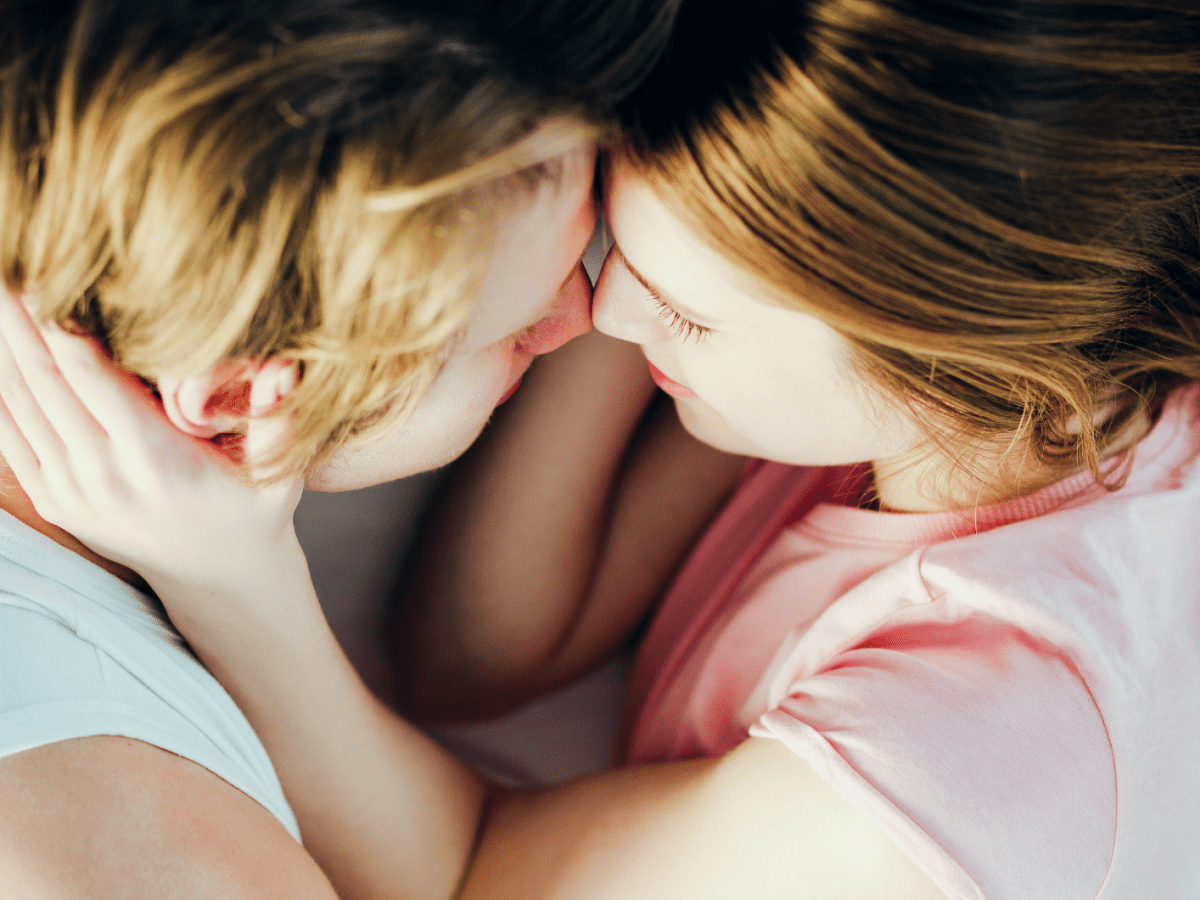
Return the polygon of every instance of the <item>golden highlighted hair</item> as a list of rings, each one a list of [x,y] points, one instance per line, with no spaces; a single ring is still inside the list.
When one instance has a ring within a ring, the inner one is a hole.
[[[562,79],[482,37],[471,22],[385,0],[170,2],[166,0],[0,0],[0,270],[9,289],[36,287],[45,317],[73,319],[105,338],[118,362],[147,379],[201,370],[233,355],[261,358],[283,354],[300,361],[304,376],[284,407],[294,416],[294,439],[275,462],[281,476],[318,464],[350,437],[388,426],[408,412],[438,372],[449,340],[461,326],[489,264],[497,230],[563,152],[598,133],[605,81],[577,78],[567,92]]]
[[[919,410],[942,448],[962,437],[1021,445],[1052,476],[1083,466],[1114,487],[1101,465],[1107,442],[1179,381],[1200,377],[1200,22],[1193,4],[1163,0],[997,4],[983,0],[822,0],[760,3],[716,34],[711,3],[685,5],[678,32],[659,70],[624,110],[630,136],[625,152],[690,227],[764,286],[764,296],[816,314],[850,339],[861,367],[895,396]]]

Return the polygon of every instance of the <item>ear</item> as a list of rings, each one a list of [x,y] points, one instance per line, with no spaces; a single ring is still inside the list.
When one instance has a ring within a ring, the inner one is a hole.
[[[297,379],[295,362],[286,358],[274,357],[264,361],[249,359],[230,359],[207,370],[182,376],[163,376],[158,379],[158,387],[166,414],[179,430],[205,439],[236,430],[251,418],[266,414],[295,387]]]

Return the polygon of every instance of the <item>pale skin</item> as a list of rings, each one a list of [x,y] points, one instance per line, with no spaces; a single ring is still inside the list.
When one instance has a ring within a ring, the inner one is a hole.
[[[155,405],[118,376],[90,345],[50,329],[43,344],[18,305],[9,302],[0,328],[13,352],[0,375],[0,394],[9,412],[0,424],[0,446],[41,514],[64,525],[100,554],[141,571],[199,655],[242,707],[272,756],[309,847],[342,898],[627,898],[668,896],[928,900],[944,896],[887,837],[790,751],[770,739],[752,738],[722,757],[606,772],[553,788],[508,792],[492,788],[371,696],[346,660],[321,615],[291,523],[292,498],[279,491],[273,509],[212,454],[168,425]],[[185,523],[180,533],[193,562],[181,573],[177,555],[154,548],[154,524],[167,515]],[[236,541],[224,511],[198,509],[218,490],[226,511],[245,492]],[[156,447],[153,478],[146,475],[147,454],[133,449],[141,441]],[[81,466],[99,467],[102,478],[63,478]]]
[[[659,403],[642,419],[654,390],[638,348],[595,331],[539,362],[514,400],[500,409],[483,435],[449,473],[412,550],[392,629],[395,703],[420,721],[461,721],[495,716],[573,679],[616,654],[647,615],[688,548],[739,478],[745,458],[714,450],[684,432],[670,403]]]
[[[600,274],[593,303],[594,351],[569,350],[534,375],[530,387],[455,467],[432,511],[397,603],[400,612],[393,636],[397,699],[406,711],[428,722],[484,718],[518,706],[600,664],[623,646],[652,607],[691,544],[733,487],[747,455],[804,466],[871,462],[878,499],[893,511],[934,511],[1005,499],[973,482],[956,464],[987,458],[982,470],[1009,475],[1023,455],[1004,444],[967,447],[956,459],[937,452],[904,407],[860,379],[850,365],[848,343],[823,321],[770,299],[760,287],[684,226],[620,156],[607,168],[606,211],[617,244]],[[650,385],[648,362],[674,401],[631,443],[641,406],[616,404],[629,384]],[[1037,471],[1024,472],[1027,488],[1038,488]]]
[[[91,897],[152,898],[333,898],[333,888],[311,856],[257,803],[195,763],[141,742],[117,737],[87,737],[39,747],[0,759],[0,864],[0,895],[34,899]],[[520,378],[534,356],[554,349],[589,328],[590,287],[578,263],[594,226],[595,208],[592,192],[593,146],[582,145],[564,157],[561,178],[548,180],[514,210],[486,285],[437,382],[405,429],[364,448],[338,454],[331,464],[313,473],[311,486],[330,490],[359,487],[441,463],[458,455],[480,430],[496,404]],[[164,409],[153,403],[138,382],[110,369],[109,376],[140,405],[150,403],[159,424],[165,425],[164,410],[175,425],[146,433],[140,450],[126,443],[127,463],[174,455],[159,440],[179,441],[185,433],[207,436],[249,417],[249,456],[286,432],[287,421],[266,414],[295,381],[289,360],[231,360],[213,369],[160,381]],[[276,519],[277,510],[294,506],[299,484],[248,493],[204,441],[188,440],[176,448],[191,447],[174,461],[206,484],[192,499],[208,496],[230,536],[257,531],[259,544],[278,548],[293,540],[289,514]],[[88,529],[63,528],[42,515],[5,458],[0,460],[0,507],[28,526],[135,586],[147,586],[134,570],[84,542]],[[40,460],[79,488],[105,478],[104,453],[66,460],[69,443],[41,449]],[[151,543],[176,560],[195,559],[200,572],[212,559],[194,558],[176,524],[145,519],[143,537],[124,531],[130,549]],[[10,304],[5,334],[20,347],[22,309]],[[214,396],[243,398],[249,405],[238,408],[212,403]],[[121,513],[109,507],[110,525],[125,514],[140,516],[136,500]],[[265,532],[245,520],[247,512],[262,525],[263,515],[276,520]],[[52,382],[34,368],[23,373],[42,385]]]
[[[96,459],[108,475],[95,490],[81,490],[31,462],[56,450],[19,435],[41,431],[16,414],[4,417],[2,447],[36,504],[108,555],[138,566],[208,666],[234,695],[271,753],[310,849],[342,898],[657,897],[679,895],[712,898],[759,896],[925,900],[942,895],[892,842],[792,753],[772,740],[752,739],[724,757],[603,773],[551,789],[497,792],[372,697],[341,653],[316,604],[298,543],[288,532],[289,502],[269,511],[248,496],[245,504],[263,518],[252,542],[244,531],[239,562],[230,565],[230,541],[214,521],[191,520],[185,528],[194,558],[209,560],[209,577],[180,582],[173,560],[125,557],[113,542],[134,543],[127,530],[115,537],[107,519],[117,509],[148,505],[190,514],[223,475],[227,502],[238,490],[256,494],[227,469],[195,465],[195,444],[168,425],[156,407],[113,373],[92,345],[50,330],[56,370],[17,305],[8,301],[1,330],[10,346],[20,325],[31,339],[13,350],[20,369],[0,376],[6,409],[40,409],[48,422],[43,434],[74,457]],[[168,488],[148,484],[140,466],[129,463],[127,441],[140,441],[148,431],[179,442]],[[57,387],[20,374],[59,371]]]

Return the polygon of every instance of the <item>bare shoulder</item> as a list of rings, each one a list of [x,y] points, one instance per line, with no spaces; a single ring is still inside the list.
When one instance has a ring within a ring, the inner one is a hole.
[[[98,897],[114,900],[184,900],[218,897],[234,900],[336,900],[333,890],[315,862],[272,815],[249,797],[198,764],[145,743],[124,737],[99,736],[69,740],[28,750],[0,760],[0,896],[36,900],[73,900]]]
[[[533,900],[586,900],[616,897],[628,900],[686,897],[698,900],[792,900],[797,897],[818,897],[824,900],[946,900],[946,896],[901,848],[800,758],[774,739],[753,737],[725,756],[609,771],[553,788],[507,795],[496,802],[462,900],[491,900],[519,896]]]

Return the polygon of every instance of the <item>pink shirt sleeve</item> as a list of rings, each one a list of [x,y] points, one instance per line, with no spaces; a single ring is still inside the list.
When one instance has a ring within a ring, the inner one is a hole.
[[[751,733],[783,741],[869,816],[937,882],[952,900],[1093,900],[1101,889],[1112,857],[1115,837],[1116,795],[1113,755],[1100,714],[1080,676],[1059,651],[998,620],[981,614],[953,623],[907,621],[877,631],[867,640],[835,656],[823,669],[793,682],[785,698],[762,717]]]

